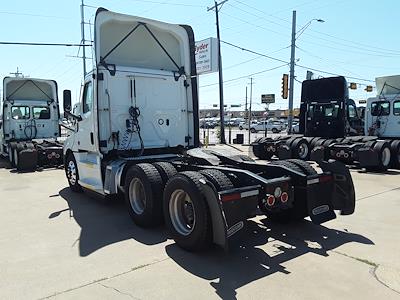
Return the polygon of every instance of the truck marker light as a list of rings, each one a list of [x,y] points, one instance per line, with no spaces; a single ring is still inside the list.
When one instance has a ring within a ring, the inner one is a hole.
[[[327,182],[332,180],[334,178],[330,175],[324,175],[319,178],[319,182]]]
[[[226,194],[221,196],[221,201],[224,202],[232,201],[237,200],[248,197],[255,196],[259,194],[259,191],[257,190],[249,190],[251,191],[247,191],[240,193]]]
[[[281,194],[281,198],[280,198],[282,203],[286,203],[288,201],[288,197],[289,199],[288,193],[284,192]]]
[[[225,202],[237,200],[241,198],[240,193],[235,193],[233,194],[227,194],[222,196],[221,199],[222,202]]]
[[[275,203],[275,197],[273,195],[269,195],[267,198],[267,202],[268,206],[273,206]]]

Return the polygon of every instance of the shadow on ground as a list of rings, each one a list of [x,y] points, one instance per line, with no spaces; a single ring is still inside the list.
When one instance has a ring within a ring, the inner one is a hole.
[[[332,250],[346,243],[353,242],[372,245],[372,241],[361,235],[335,230],[306,221],[290,225],[278,225],[271,223],[264,219],[261,224],[249,220],[241,235],[241,239],[233,242],[228,253],[216,249],[203,254],[196,254],[185,252],[174,244],[166,246],[167,254],[184,269],[196,276],[212,281],[210,285],[214,288],[217,295],[223,299],[236,299],[236,290],[249,283],[277,272],[285,274],[291,273],[281,264],[309,253],[313,253],[324,256],[329,256],[327,251]],[[257,247],[268,243],[267,252]]]
[[[108,245],[129,239],[133,239],[141,243],[148,245],[158,244],[167,240],[167,236],[164,229],[159,228],[153,229],[143,229],[134,225],[129,216],[125,207],[125,203],[121,200],[112,201],[108,204],[101,203],[98,199],[94,199],[85,193],[74,193],[68,188],[63,188],[58,194],[68,203],[68,208],[54,212],[49,215],[50,219],[55,218],[62,214],[66,213],[73,217],[81,228],[80,238],[77,242],[79,243],[79,252],[81,256],[87,256],[99,249]],[[54,197],[58,195],[52,195],[49,197]]]

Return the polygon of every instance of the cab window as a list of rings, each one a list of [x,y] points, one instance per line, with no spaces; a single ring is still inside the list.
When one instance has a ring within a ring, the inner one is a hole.
[[[13,106],[11,111],[12,113],[12,118],[17,120],[22,119],[29,119],[30,111],[29,107],[27,106]]]
[[[390,103],[387,101],[377,101],[371,103],[371,115],[374,116],[386,116],[390,114]]]
[[[400,101],[395,101],[393,104],[393,114],[399,116],[400,114]]]
[[[348,117],[351,118],[356,118],[357,116],[357,114],[355,106],[351,105],[348,105]]]
[[[32,108],[33,118],[36,119],[50,119],[50,111],[49,107],[34,107]]]
[[[86,113],[92,110],[93,102],[93,91],[92,82],[87,82],[84,87],[83,98],[83,113]]]

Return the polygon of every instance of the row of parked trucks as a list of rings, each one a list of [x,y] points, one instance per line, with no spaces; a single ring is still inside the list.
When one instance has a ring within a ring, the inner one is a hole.
[[[123,194],[129,215],[137,226],[150,227],[165,223],[172,237],[179,246],[190,251],[196,251],[216,244],[226,248],[231,237],[245,227],[245,220],[260,212],[273,221],[290,222],[309,216],[314,223],[319,224],[336,217],[335,210],[347,216],[355,211],[355,190],[349,170],[342,162],[357,161],[363,166],[385,168],[399,163],[399,144],[389,127],[399,125],[390,118],[399,114],[398,97],[387,97],[393,86],[386,80],[379,97],[368,100],[366,113],[372,116],[365,119],[369,132],[378,136],[358,136],[361,128],[354,101],[348,99],[347,83],[343,77],[313,80],[303,82],[300,125],[301,135],[291,135],[274,139],[264,138],[251,145],[258,158],[269,159],[274,155],[291,159],[256,162],[247,156],[223,150],[200,148],[198,90],[194,48],[194,35],[190,26],[170,24],[143,18],[115,13],[99,7],[96,13],[94,44],[95,68],[85,76],[79,101],[72,110],[71,91],[63,90],[64,113],[70,121],[69,134],[62,147],[56,140],[60,135],[57,85],[54,81],[25,78],[5,78],[3,85],[1,151],[18,168],[32,168],[38,165],[57,164],[62,158],[69,187],[75,192],[90,191],[110,201]],[[317,161],[318,173],[307,160],[310,156]]]
[[[388,76],[375,79],[378,96],[367,99],[364,116],[360,116],[355,101],[349,98],[348,85],[344,77],[334,77],[303,81],[302,86],[300,112],[299,134],[281,136],[274,138],[259,138],[252,145],[253,154],[261,159],[270,159],[275,156],[281,159],[296,158],[307,160],[336,159],[350,165],[356,164],[369,170],[384,171],[390,168],[400,168],[400,76]]]

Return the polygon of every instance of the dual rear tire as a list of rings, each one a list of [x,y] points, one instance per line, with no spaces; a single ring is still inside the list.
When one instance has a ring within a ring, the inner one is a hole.
[[[216,191],[234,188],[228,177],[218,170],[186,171],[178,173],[173,165],[165,162],[151,164],[147,163],[136,164],[128,169],[125,179],[125,200],[130,216],[135,224],[141,227],[154,227],[164,222],[172,237],[179,246],[189,251],[199,251],[209,247],[212,241],[212,222],[204,186],[208,181]]]

